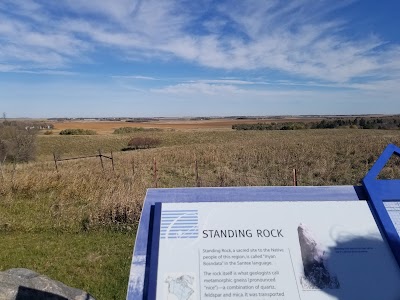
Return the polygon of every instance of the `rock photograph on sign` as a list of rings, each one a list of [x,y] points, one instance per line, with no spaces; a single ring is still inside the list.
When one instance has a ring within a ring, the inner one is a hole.
[[[326,265],[324,257],[325,252],[322,248],[322,246],[318,244],[312,233],[304,224],[300,224],[298,227],[299,240],[304,271],[304,276],[301,277],[301,284],[304,289],[320,289],[329,288],[336,289],[340,287],[339,282],[336,276],[332,276]]]
[[[177,298],[179,300],[190,300],[195,290],[194,283],[195,278],[193,274],[168,274],[164,282],[166,284],[167,290],[164,294],[168,294],[167,299],[173,298]]]

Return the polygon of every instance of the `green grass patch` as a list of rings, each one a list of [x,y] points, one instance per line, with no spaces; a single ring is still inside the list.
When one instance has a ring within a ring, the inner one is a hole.
[[[5,197],[0,197],[0,231],[13,232],[27,232],[34,233],[53,230],[59,232],[68,232],[73,233],[87,230],[84,223],[90,209],[88,205],[88,200],[82,199],[77,199],[69,198],[69,202],[59,202],[59,194],[55,191],[53,186],[52,191],[46,192],[32,189],[19,191]]]
[[[50,161],[53,159],[53,152],[60,157],[58,158],[65,158],[77,156],[92,155],[97,154],[100,148],[104,154],[108,154],[112,151],[118,151],[127,145],[129,138],[123,135],[113,135],[91,135],[87,136],[75,135],[67,136],[69,135],[61,135],[39,136],[37,140],[38,154],[37,159],[41,161],[45,160]]]
[[[121,233],[105,231],[75,234],[71,233],[56,233],[52,232],[32,233],[0,232],[0,271],[12,268],[27,268],[76,288],[82,289],[90,293],[98,300],[125,299],[127,290],[134,239],[134,233]]]

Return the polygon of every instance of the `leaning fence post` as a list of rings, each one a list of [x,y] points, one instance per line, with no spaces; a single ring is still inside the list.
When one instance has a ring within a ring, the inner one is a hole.
[[[295,168],[293,170],[293,185],[296,186],[298,185],[297,176],[297,172]]]
[[[102,169],[104,172],[104,167],[102,157],[102,156],[100,148],[98,151],[99,155],[98,155],[100,159]]]
[[[156,189],[158,186],[157,170],[157,167],[156,158],[154,158],[154,184]]]
[[[58,174],[58,170],[57,159],[55,154],[53,151],[53,157],[55,165],[55,168]]]

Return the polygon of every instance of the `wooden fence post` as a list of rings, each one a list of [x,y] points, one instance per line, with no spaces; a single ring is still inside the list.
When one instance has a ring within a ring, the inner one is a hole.
[[[135,175],[135,161],[133,157],[131,159],[132,173],[133,178]]]
[[[157,170],[157,167],[156,158],[154,158],[154,168],[153,166],[154,170],[154,185],[156,189],[158,186]]]
[[[112,168],[115,173],[114,161],[113,157],[113,153],[111,150],[111,156]]]
[[[3,165],[4,161],[6,160],[4,159],[3,163],[1,161],[0,164],[0,172],[2,180],[4,180],[3,169],[2,165]]]
[[[220,181],[220,187],[224,187],[225,185],[225,173],[224,171],[220,173],[220,179],[219,177]]]
[[[104,167],[102,157],[102,156],[100,148],[98,151],[99,155],[98,155],[100,159],[102,169],[104,172]]]
[[[297,172],[295,168],[293,170],[293,185],[296,186],[298,185],[297,176]]]
[[[58,174],[58,170],[57,159],[55,154],[53,151],[53,157],[55,165],[55,168]]]
[[[198,162],[196,158],[195,163],[195,170],[196,186],[199,187],[200,187],[200,184],[198,172]]]

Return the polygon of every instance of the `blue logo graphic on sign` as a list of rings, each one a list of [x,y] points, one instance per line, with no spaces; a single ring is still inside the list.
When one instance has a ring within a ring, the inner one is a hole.
[[[161,219],[161,228],[160,235],[161,239],[182,238],[198,238],[198,210],[167,210],[162,212]]]

